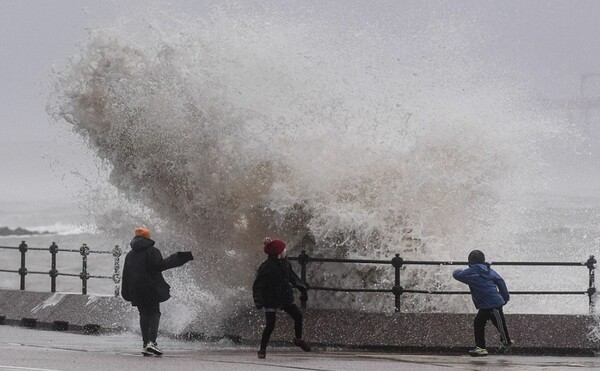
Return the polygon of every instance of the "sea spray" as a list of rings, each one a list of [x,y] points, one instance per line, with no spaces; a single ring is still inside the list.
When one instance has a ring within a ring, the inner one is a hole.
[[[189,305],[201,311],[207,295],[218,298],[217,306],[228,308],[251,305],[248,291],[254,271],[263,257],[260,242],[266,234],[286,239],[292,256],[304,248],[313,256],[390,259],[398,252],[406,259],[463,259],[471,248],[482,247],[497,259],[514,257],[513,242],[532,198],[542,183],[538,175],[544,165],[539,150],[546,140],[563,131],[558,123],[547,121],[528,94],[528,87],[495,55],[484,55],[479,48],[486,37],[473,38],[477,24],[452,17],[431,20],[419,13],[398,13],[399,32],[391,35],[356,21],[345,24],[318,14],[282,14],[266,9],[249,14],[231,9],[215,9],[203,17],[193,20],[178,14],[125,22],[93,30],[67,68],[59,72],[50,112],[61,122],[66,121],[110,167],[110,182],[128,199],[144,205],[158,218],[162,234],[158,243],[169,251],[189,245],[196,256],[184,283],[180,278],[174,288],[184,297],[191,286]],[[324,265],[310,267],[309,278],[313,284],[350,287],[391,287],[391,271],[379,268]],[[311,293],[311,305],[325,307],[349,306],[368,310],[391,310],[391,298],[382,296]],[[410,269],[405,270],[402,284],[407,288],[445,288],[450,276],[434,269]],[[442,311],[460,301],[408,295],[403,302],[404,309]]]

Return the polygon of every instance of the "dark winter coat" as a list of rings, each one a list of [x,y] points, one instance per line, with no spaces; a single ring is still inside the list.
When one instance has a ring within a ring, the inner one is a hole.
[[[485,263],[479,264],[472,264],[465,270],[458,269],[453,272],[453,277],[459,281],[468,284],[476,309],[484,309],[497,308],[506,304],[509,300],[509,293],[505,282],[501,276],[491,268],[489,264]]]
[[[294,298],[292,288],[297,288],[304,293],[306,292],[306,286],[300,279],[293,270],[289,261],[285,259],[278,259],[275,255],[271,255],[259,266],[253,286],[253,297],[256,308],[281,308],[294,302]]]
[[[127,253],[125,260],[122,278],[121,294],[124,300],[131,302],[133,306],[143,305],[148,303],[163,302],[170,298],[170,287],[165,280],[161,272],[165,270],[180,266],[184,264],[188,261],[181,253],[176,253],[164,259],[160,251],[154,246],[155,241],[141,236],[135,236],[130,244],[132,250]]]

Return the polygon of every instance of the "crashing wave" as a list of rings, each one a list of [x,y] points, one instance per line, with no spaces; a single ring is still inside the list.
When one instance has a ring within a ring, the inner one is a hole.
[[[505,73],[500,62],[492,63],[470,46],[468,25],[448,18],[435,28],[426,25],[395,35],[383,35],[355,24],[335,25],[319,17],[265,13],[252,15],[215,10],[204,19],[190,21],[176,15],[174,27],[157,20],[124,23],[94,30],[66,69],[59,74],[50,111],[58,120],[67,122],[110,167],[110,182],[130,200],[142,203],[160,219],[166,246],[191,244],[200,263],[183,287],[200,287],[222,298],[222,306],[246,305],[250,298],[236,295],[252,282],[253,272],[262,257],[260,242],[266,234],[285,238],[293,256],[305,248],[312,256],[390,258],[398,252],[406,259],[462,259],[474,247],[496,248],[496,257],[511,256],[508,243],[520,225],[520,211],[527,207],[528,195],[539,185],[540,143],[560,131],[543,120],[527,95],[527,89]],[[393,276],[380,268],[311,266],[308,277],[329,286],[391,285]],[[330,307],[350,305],[373,310],[390,308],[390,300],[358,295],[342,300],[334,295],[316,294],[312,305]],[[432,269],[407,272],[402,284],[406,287],[445,287],[448,279]],[[432,298],[416,297],[404,302],[407,309],[430,310],[441,306]]]

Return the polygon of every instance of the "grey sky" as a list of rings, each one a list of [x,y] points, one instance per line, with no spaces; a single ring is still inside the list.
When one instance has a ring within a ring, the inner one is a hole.
[[[64,168],[57,168],[58,162],[66,164],[73,159],[81,159],[85,154],[84,148],[77,139],[65,129],[60,130],[49,122],[45,109],[49,96],[52,66],[75,52],[77,40],[81,38],[92,17],[86,15],[79,1],[23,1],[1,0],[0,8],[0,172],[3,176],[0,185],[0,214],[10,213],[24,204],[34,203],[41,209],[55,204],[70,203],[72,193],[68,186],[77,184],[77,179]],[[105,12],[102,17],[108,17]]]
[[[77,42],[84,39],[88,28],[98,24],[109,24],[120,16],[136,16],[137,2],[129,2],[102,0],[58,0],[54,1],[14,0],[0,0],[0,174],[0,201],[65,200],[70,198],[68,184],[75,184],[77,177],[64,172],[70,162],[86,162],[85,149],[76,138],[65,129],[50,123],[45,111],[53,65],[59,66],[77,51]],[[496,39],[498,51],[506,55],[530,75],[533,84],[541,96],[560,98],[572,98],[578,94],[581,73],[600,72],[600,50],[597,45],[600,38],[600,1],[464,1],[440,2],[440,7],[450,12],[460,12],[466,9],[482,19]],[[402,12],[405,7],[415,8],[424,3],[395,1],[353,2],[339,1],[275,1],[272,6],[288,9],[298,6],[317,7],[326,13],[337,14],[337,18],[363,16],[367,19],[381,19],[381,13]],[[209,1],[197,6],[195,1],[171,1],[172,5],[201,15]],[[58,170],[49,166],[52,161],[67,164]],[[380,26],[393,28],[393,15]],[[150,6],[157,2],[143,1],[141,6]],[[245,6],[252,7],[253,2],[240,2]]]

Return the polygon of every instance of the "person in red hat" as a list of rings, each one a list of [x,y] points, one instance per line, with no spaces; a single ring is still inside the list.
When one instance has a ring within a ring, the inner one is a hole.
[[[294,298],[292,288],[296,288],[301,291],[302,297],[306,299],[307,287],[295,273],[286,257],[286,244],[282,240],[266,237],[263,242],[264,251],[269,257],[259,266],[253,286],[253,297],[256,308],[265,311],[266,324],[262,335],[258,358],[262,359],[266,357],[266,350],[271,334],[275,327],[277,310],[281,309],[293,317],[295,336],[293,343],[305,351],[311,351],[310,347],[302,338],[303,317],[299,309],[294,303]]]
[[[143,343],[142,351],[143,355],[155,355],[160,356],[163,352],[158,347],[156,341],[160,317],[160,302],[164,302],[170,298],[169,286],[162,275],[162,271],[181,266],[193,259],[192,252],[177,252],[164,259],[161,253],[155,246],[155,241],[151,239],[151,233],[147,227],[137,227],[135,231],[135,235],[130,244],[131,248],[125,258],[122,280],[121,294],[124,300],[128,301],[139,309],[140,325]]]

